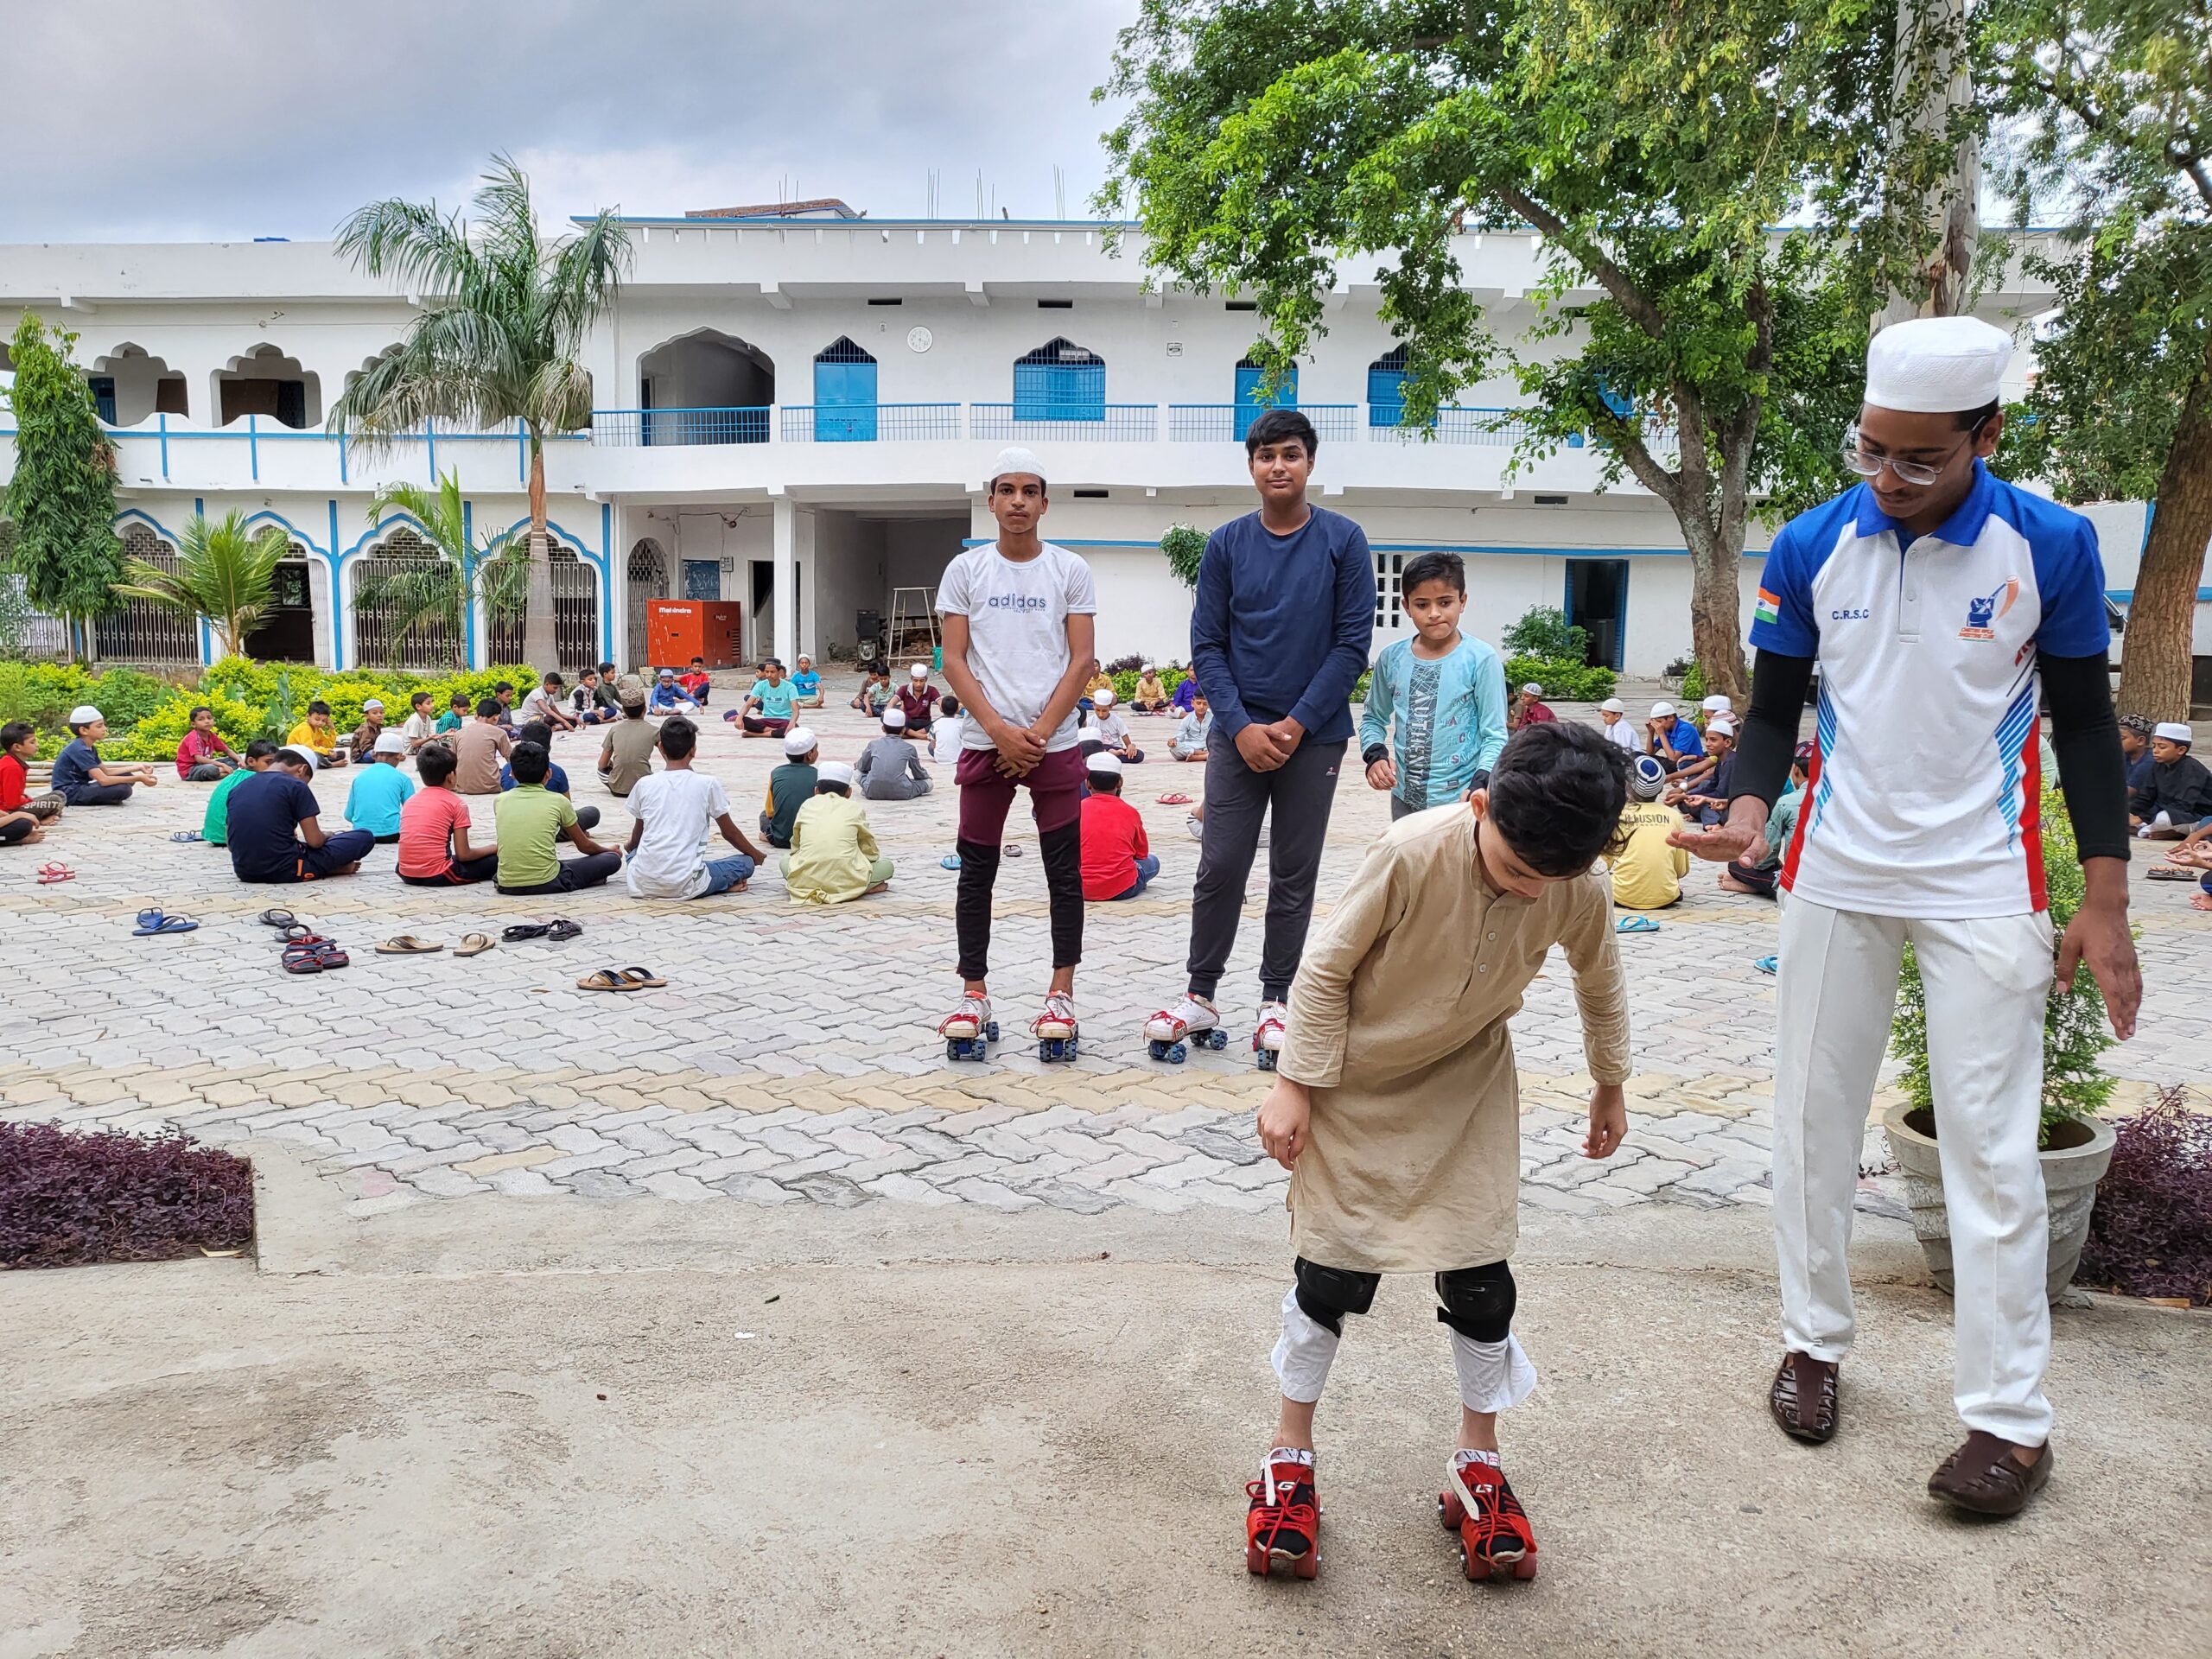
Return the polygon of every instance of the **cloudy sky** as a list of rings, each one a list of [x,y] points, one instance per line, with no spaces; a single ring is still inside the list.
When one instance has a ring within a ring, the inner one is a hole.
[[[1109,117],[1088,97],[1137,0],[98,0],[67,4],[6,4],[9,143],[0,149],[0,242],[323,237],[354,206],[386,194],[459,202],[486,156],[504,148],[525,165],[542,212],[553,218],[608,205],[645,214],[803,196],[836,195],[879,216],[922,213],[933,168],[944,215],[971,213],[980,170],[990,202],[1023,218],[1052,214],[1055,163],[1065,170],[1067,212],[1078,215],[1103,170],[1097,137]]]

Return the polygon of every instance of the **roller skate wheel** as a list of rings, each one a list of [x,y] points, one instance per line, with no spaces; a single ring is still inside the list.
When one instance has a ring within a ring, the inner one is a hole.
[[[1000,1041],[1000,1027],[998,1023],[994,1020],[986,1026],[982,1034],[991,1042]]]
[[[1199,1040],[1203,1046],[1215,1051],[1225,1049],[1228,1042],[1228,1033],[1218,1027],[1199,1034]]]
[[[1454,1494],[1440,1494],[1438,1500],[1438,1515],[1440,1526],[1446,1531],[1457,1533],[1465,1517],[1465,1511]]]
[[[1260,1070],[1271,1072],[1276,1071],[1277,1058],[1276,1051],[1261,1048],[1256,1051],[1256,1062]]]
[[[1187,1058],[1187,1050],[1181,1041],[1170,1042],[1159,1039],[1151,1039],[1147,1046],[1148,1055],[1153,1060],[1180,1065]]]
[[[1270,1568],[1270,1561],[1268,1553],[1255,1543],[1248,1543],[1246,1562],[1248,1573],[1254,1576],[1267,1577]]]

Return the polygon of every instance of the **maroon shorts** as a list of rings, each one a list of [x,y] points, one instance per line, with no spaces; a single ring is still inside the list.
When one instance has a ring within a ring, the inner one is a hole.
[[[982,845],[998,846],[1017,789],[1027,788],[1032,796],[1033,817],[1039,832],[1050,832],[1076,821],[1080,815],[1084,779],[1084,759],[1079,748],[1072,747],[1047,754],[1024,779],[1014,779],[998,769],[996,750],[966,748],[956,766],[956,780],[960,789],[957,833],[959,840]]]

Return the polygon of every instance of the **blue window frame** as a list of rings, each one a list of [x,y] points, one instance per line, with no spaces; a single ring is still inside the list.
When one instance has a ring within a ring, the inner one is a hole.
[[[88,386],[96,405],[97,418],[108,424],[115,424],[117,419],[114,378],[106,376],[88,376]]]
[[[872,442],[877,438],[878,360],[849,338],[842,336],[814,358],[815,441],[819,442]]]
[[[1262,411],[1269,408],[1295,408],[1297,404],[1297,367],[1293,364],[1271,398],[1263,396],[1261,390],[1266,370],[1248,358],[1237,364],[1235,373],[1235,438],[1241,442],[1246,438],[1252,423]]]
[[[1402,344],[1370,365],[1367,379],[1367,397],[1370,427],[1395,428],[1403,424],[1404,406],[1403,386],[1407,378],[1408,350]]]
[[[1106,371],[1103,357],[1062,337],[1058,337],[1016,360],[1014,371],[1014,418],[1018,421],[1075,421],[1103,423],[1105,417]]]

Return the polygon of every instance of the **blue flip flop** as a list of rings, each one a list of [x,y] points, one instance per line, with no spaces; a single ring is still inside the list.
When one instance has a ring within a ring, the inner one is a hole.
[[[1621,934],[1655,933],[1661,931],[1660,925],[1647,916],[1638,914],[1619,918],[1616,925],[1616,932]]]
[[[1754,960],[1752,966],[1758,970],[1769,975],[1778,974],[1778,956],[1770,955]]]
[[[199,925],[197,921],[183,916],[168,916],[157,909],[140,912],[136,918],[137,925],[133,930],[133,937],[149,937],[157,935],[180,933],[195,930]]]
[[[957,854],[947,855],[940,860],[940,868],[945,870],[957,872],[962,867],[962,861]]]
[[[179,831],[172,834],[168,839],[174,843],[190,843],[202,842],[203,836],[199,832],[188,831]]]

